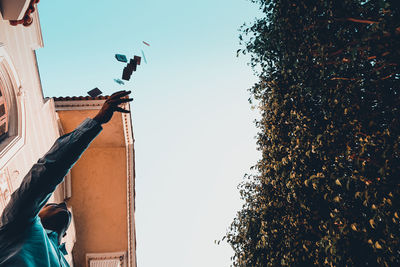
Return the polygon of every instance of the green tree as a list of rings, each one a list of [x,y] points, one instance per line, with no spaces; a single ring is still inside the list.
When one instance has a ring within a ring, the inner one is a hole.
[[[251,54],[251,64],[260,80],[250,89],[251,100],[258,105],[262,116],[256,124],[259,129],[258,146],[263,158],[254,166],[257,174],[248,176],[239,189],[245,203],[234,220],[226,236],[235,253],[232,259],[234,266],[400,266],[400,67],[400,12],[398,0],[250,0],[258,5],[265,15],[249,26],[244,26],[240,38],[246,44],[243,53]]]

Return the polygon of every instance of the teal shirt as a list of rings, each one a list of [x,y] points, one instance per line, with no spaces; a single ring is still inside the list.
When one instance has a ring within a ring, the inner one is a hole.
[[[38,216],[35,221],[27,230],[27,237],[19,251],[5,263],[0,265],[3,266],[27,267],[36,266],[56,266],[69,267],[69,265],[64,257],[66,255],[66,251],[64,245],[58,245],[58,234],[55,232],[48,232],[43,227]]]
[[[0,218],[0,267],[70,267],[64,257],[65,252],[65,247],[58,245],[58,238],[57,233],[44,229],[38,216],[39,212],[48,200],[58,184],[62,182],[64,177],[89,145],[92,140],[98,135],[102,128],[99,123],[91,119],[86,119],[83,123],[78,126],[74,131],[57,139],[51,149],[35,164],[24,178],[20,186],[12,195]]]

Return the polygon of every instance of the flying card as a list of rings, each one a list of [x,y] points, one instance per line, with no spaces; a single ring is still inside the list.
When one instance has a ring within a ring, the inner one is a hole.
[[[98,88],[97,87],[87,92],[89,95],[89,96],[94,97],[98,96],[102,94],[102,91]]]

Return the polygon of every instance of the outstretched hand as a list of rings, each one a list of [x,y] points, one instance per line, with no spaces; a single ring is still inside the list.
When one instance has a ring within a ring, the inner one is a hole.
[[[120,104],[129,102],[133,100],[132,98],[123,98],[126,96],[131,93],[131,91],[127,91],[123,90],[124,91],[119,91],[114,93],[107,99],[98,113],[93,119],[102,124],[106,123],[111,120],[112,117],[115,111],[125,113],[129,113],[130,111],[124,109],[118,106],[120,105]]]

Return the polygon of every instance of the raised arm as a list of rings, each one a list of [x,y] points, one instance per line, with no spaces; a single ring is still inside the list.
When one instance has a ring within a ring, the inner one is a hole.
[[[106,123],[110,120],[115,111],[122,112],[130,112],[119,107],[118,105],[132,100],[124,97],[130,93],[125,91],[116,92],[106,100],[98,114],[92,119],[87,119],[82,123],[72,132],[57,139],[51,149],[35,164],[24,178],[19,188],[13,193],[9,202],[3,212],[0,219],[0,227],[9,223],[18,222],[20,223],[32,221],[37,215],[56,188],[58,184],[62,182],[64,177],[86,149],[94,138],[98,135],[101,130],[101,124]]]

